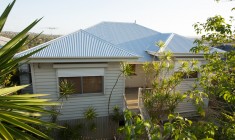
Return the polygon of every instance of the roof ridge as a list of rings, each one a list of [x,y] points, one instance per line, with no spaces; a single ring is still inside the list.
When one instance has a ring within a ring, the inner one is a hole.
[[[167,47],[173,38],[175,34],[173,33],[171,33],[165,43],[164,47],[160,48],[158,52],[163,52]]]
[[[104,41],[104,42],[109,44],[116,48],[117,49],[118,49],[127,53],[134,56],[141,57],[138,55],[133,53],[121,48],[110,42],[108,42],[108,41],[101,38],[97,36],[95,36],[95,35],[90,33],[86,31],[81,29],[81,31],[96,38],[100,40],[100,41]]]
[[[158,35],[170,34],[173,34],[171,33],[162,33],[161,32],[151,35],[139,38],[131,40],[118,44],[116,45],[121,45],[126,43],[131,42],[138,40],[144,39]],[[169,36],[170,36],[171,35],[169,35]]]
[[[113,23],[126,24],[131,24],[136,25],[149,30],[159,33],[162,33],[158,31],[152,29],[139,24],[135,22],[131,23],[133,22],[125,22],[111,21],[103,21],[101,22],[100,22],[96,24],[85,29],[86,31],[88,29],[96,26],[103,23]]]
[[[144,26],[137,23],[133,23],[133,24],[141,27],[155,32],[160,33],[161,33],[161,32],[154,30]]]

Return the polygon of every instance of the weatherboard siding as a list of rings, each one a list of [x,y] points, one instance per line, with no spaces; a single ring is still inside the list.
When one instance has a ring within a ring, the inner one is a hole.
[[[193,101],[188,98],[185,99],[177,105],[176,109],[175,110],[176,113],[182,113],[197,112],[197,110],[194,104],[193,105]],[[176,87],[176,91],[178,91],[183,94],[184,93],[188,91],[188,90],[192,90],[193,86],[195,83],[196,78],[188,78],[190,79],[185,79]],[[180,66],[180,61],[190,61],[193,59],[191,58],[180,58],[175,61],[175,70],[173,71],[178,71],[178,69]],[[198,64],[199,68],[202,64],[205,64],[205,61],[201,58],[197,59],[198,60]],[[201,74],[197,75],[200,76],[200,75]]]
[[[140,87],[144,87],[145,83],[145,74],[142,67],[144,65],[140,64],[136,64],[135,71],[135,75],[129,76],[127,77],[125,81],[126,85],[125,84],[126,88]]]
[[[64,101],[63,106],[61,112],[62,115],[59,115],[58,119],[61,120],[67,120],[74,119],[83,118],[83,114],[84,110],[90,106],[93,106],[96,110],[97,113],[99,117],[106,116],[108,115],[108,99],[111,92],[112,88],[116,81],[118,76],[120,73],[120,64],[118,63],[108,63],[108,67],[105,67],[104,82],[104,94],[99,95],[81,96],[72,95],[68,98],[69,99]],[[50,95],[46,98],[57,100],[59,96],[58,95],[58,88],[56,72],[56,68],[53,68],[53,64],[49,63],[51,64],[33,64],[33,69],[34,81],[33,79],[34,87],[34,93],[42,93],[48,94]],[[113,91],[113,92],[111,100],[110,112],[112,113],[113,108],[116,104],[117,105],[121,108],[122,108],[124,88],[124,81],[122,77],[118,80],[116,87]]]

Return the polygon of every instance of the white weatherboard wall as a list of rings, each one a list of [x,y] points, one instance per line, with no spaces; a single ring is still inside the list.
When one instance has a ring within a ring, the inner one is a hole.
[[[194,78],[190,78],[188,79],[184,79],[181,83],[181,84],[176,87],[176,91],[177,90],[183,93],[187,91],[192,89],[193,85],[194,83],[195,85],[195,81],[196,79]],[[176,59],[175,63],[175,67],[174,71],[178,71],[180,66],[181,66],[181,61],[189,61],[194,60],[191,58],[179,58],[181,59]],[[205,63],[203,59],[204,58],[197,58],[199,59],[194,59],[195,60],[199,61],[198,62],[197,66],[199,67],[203,64]],[[200,76],[200,74],[197,75]]]
[[[145,83],[145,74],[142,67],[144,65],[140,64],[136,64],[135,70],[135,74],[137,75],[133,75],[126,78],[125,83],[126,88],[139,87],[144,87]]]
[[[83,114],[84,110],[90,106],[93,106],[96,110],[98,117],[105,116],[109,115],[108,114],[108,99],[112,88],[116,81],[118,76],[120,73],[120,64],[118,63],[107,63],[107,65],[104,69],[104,94],[102,95],[96,95],[80,96],[73,95],[69,97],[67,101],[65,100],[61,111],[62,115],[59,115],[58,119],[61,120],[67,120],[74,119],[83,118]],[[58,81],[56,71],[57,68],[53,68],[53,64],[51,63],[48,64],[44,63],[36,63],[31,65],[32,72],[34,93],[42,93],[49,94],[48,98],[55,100],[57,100],[59,96],[58,91]],[[117,105],[121,108],[122,108],[124,88],[124,80],[122,77],[120,80],[119,78],[117,85],[114,90],[113,93],[111,100],[110,112],[112,112],[114,106]]]
[[[194,112],[197,111],[197,110],[195,106],[189,98],[184,99],[182,102],[181,101],[178,105],[175,110],[175,112],[180,113]],[[192,89],[193,85],[194,83],[195,85],[195,81],[196,79],[194,78],[190,78],[188,79],[184,79],[176,88],[176,90],[182,92],[180,93],[184,93],[187,92],[187,91]],[[177,71],[180,66],[180,61],[189,61],[193,59],[188,58],[184,58],[183,60],[182,58],[175,61],[175,69],[173,70]],[[199,67],[206,62],[202,59],[200,57],[199,59],[195,59],[193,60],[198,60],[198,65]],[[201,74],[197,75],[200,76],[200,75]]]

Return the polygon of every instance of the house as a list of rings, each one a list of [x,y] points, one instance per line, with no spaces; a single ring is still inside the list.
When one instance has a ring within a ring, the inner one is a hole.
[[[17,54],[15,57],[22,56],[49,44],[49,46],[29,58],[32,80],[32,89],[33,93],[42,93],[49,94],[48,98],[56,100],[60,97],[60,92],[59,88],[61,80],[65,80],[74,81],[76,93],[69,96],[68,100],[65,101],[58,120],[65,120],[82,118],[84,109],[90,106],[95,107],[100,117],[108,115],[108,99],[115,82],[118,81],[111,99],[111,103],[110,112],[113,106],[117,105],[121,107],[123,106],[123,95],[125,92],[125,88],[142,87],[147,86],[144,80],[144,74],[142,70],[142,66],[144,62],[152,61],[154,56],[163,51],[171,51],[175,58],[176,67],[178,64],[178,60],[189,60],[196,59],[200,61],[200,64],[204,62],[202,54],[193,54],[188,51],[193,47],[193,40],[173,33],[161,33],[137,24],[133,23],[107,22],[103,22],[84,30],[80,30],[45,43]],[[120,74],[120,62],[124,61],[134,65],[135,74],[126,79],[122,78],[117,81],[118,75]],[[191,85],[198,74],[186,80],[177,88],[182,91],[186,91]],[[155,45],[158,40],[161,40],[165,42],[165,47],[160,49]],[[177,67],[175,69],[177,72]]]

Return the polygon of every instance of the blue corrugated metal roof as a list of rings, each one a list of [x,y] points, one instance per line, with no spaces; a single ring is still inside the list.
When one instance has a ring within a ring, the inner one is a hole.
[[[164,50],[167,51],[169,51],[175,53],[189,53],[191,48],[195,46],[195,44],[193,44],[193,40],[189,38],[187,38],[183,36],[177,35],[179,34],[174,34],[174,35],[171,39],[167,45]]]
[[[194,40],[190,38],[185,37],[177,34],[174,34],[174,35],[170,40],[166,47],[165,46],[164,51],[169,51],[175,53],[190,53],[190,50],[191,48],[196,46],[196,44],[194,44]],[[220,49],[215,48],[211,48],[211,50],[209,51],[213,52],[217,51],[218,52],[226,52]]]
[[[85,30],[81,30],[77,32],[67,35],[46,43],[20,53],[16,55],[19,56],[24,55],[38,48],[40,48],[50,43],[50,46],[38,53],[32,56],[34,58],[38,57],[45,58],[45,57],[52,58],[67,58],[98,57],[134,57],[141,56],[138,61],[152,61],[152,56],[146,51],[153,52],[170,51],[174,53],[188,54],[190,49],[195,46],[192,39],[181,36],[176,34],[168,33],[161,33],[137,24],[135,23],[108,22],[102,22]],[[165,48],[159,49],[155,44],[160,40],[165,42],[166,44]],[[212,49],[212,51],[216,51],[223,52],[218,49]]]
[[[165,42],[168,38],[171,35],[169,34],[163,34],[159,33],[157,34],[143,38],[142,38],[135,40],[134,40],[120,44],[118,44],[118,48],[119,47],[128,51],[133,52],[138,55],[143,56],[138,60],[143,62],[146,61],[150,61],[152,60],[152,56],[149,55],[146,51],[146,50],[150,51],[154,51],[155,52],[159,50],[159,49],[160,48],[155,45],[157,41],[161,40]]]
[[[193,41],[193,40],[176,34],[166,33],[160,33],[151,29],[142,26],[135,23],[129,23],[109,22],[103,22],[98,24],[87,29],[86,30],[86,31],[99,37],[103,39],[111,42],[123,49],[130,51],[143,57],[138,60],[141,61],[151,61],[153,57],[149,55],[146,51],[157,51],[160,49],[155,45],[159,40],[166,42],[166,47],[162,50],[166,51],[170,51],[174,53],[189,53],[189,50],[194,46]]]
[[[93,35],[83,30],[78,31],[70,34],[56,39],[40,45],[22,52],[15,55],[17,56],[14,57],[19,57],[27,54],[44,46],[49,45],[49,46],[37,53],[30,57],[31,58],[93,58],[97,57],[102,58],[113,58],[115,57],[122,58],[133,57],[131,58],[138,57],[138,56],[133,53],[128,52],[112,44]]]
[[[150,36],[155,35],[160,32],[158,32],[153,30],[137,24],[135,23],[131,23],[113,22],[102,22],[98,24],[86,29],[85,30],[90,33],[116,45],[119,44],[126,42],[143,38]]]

